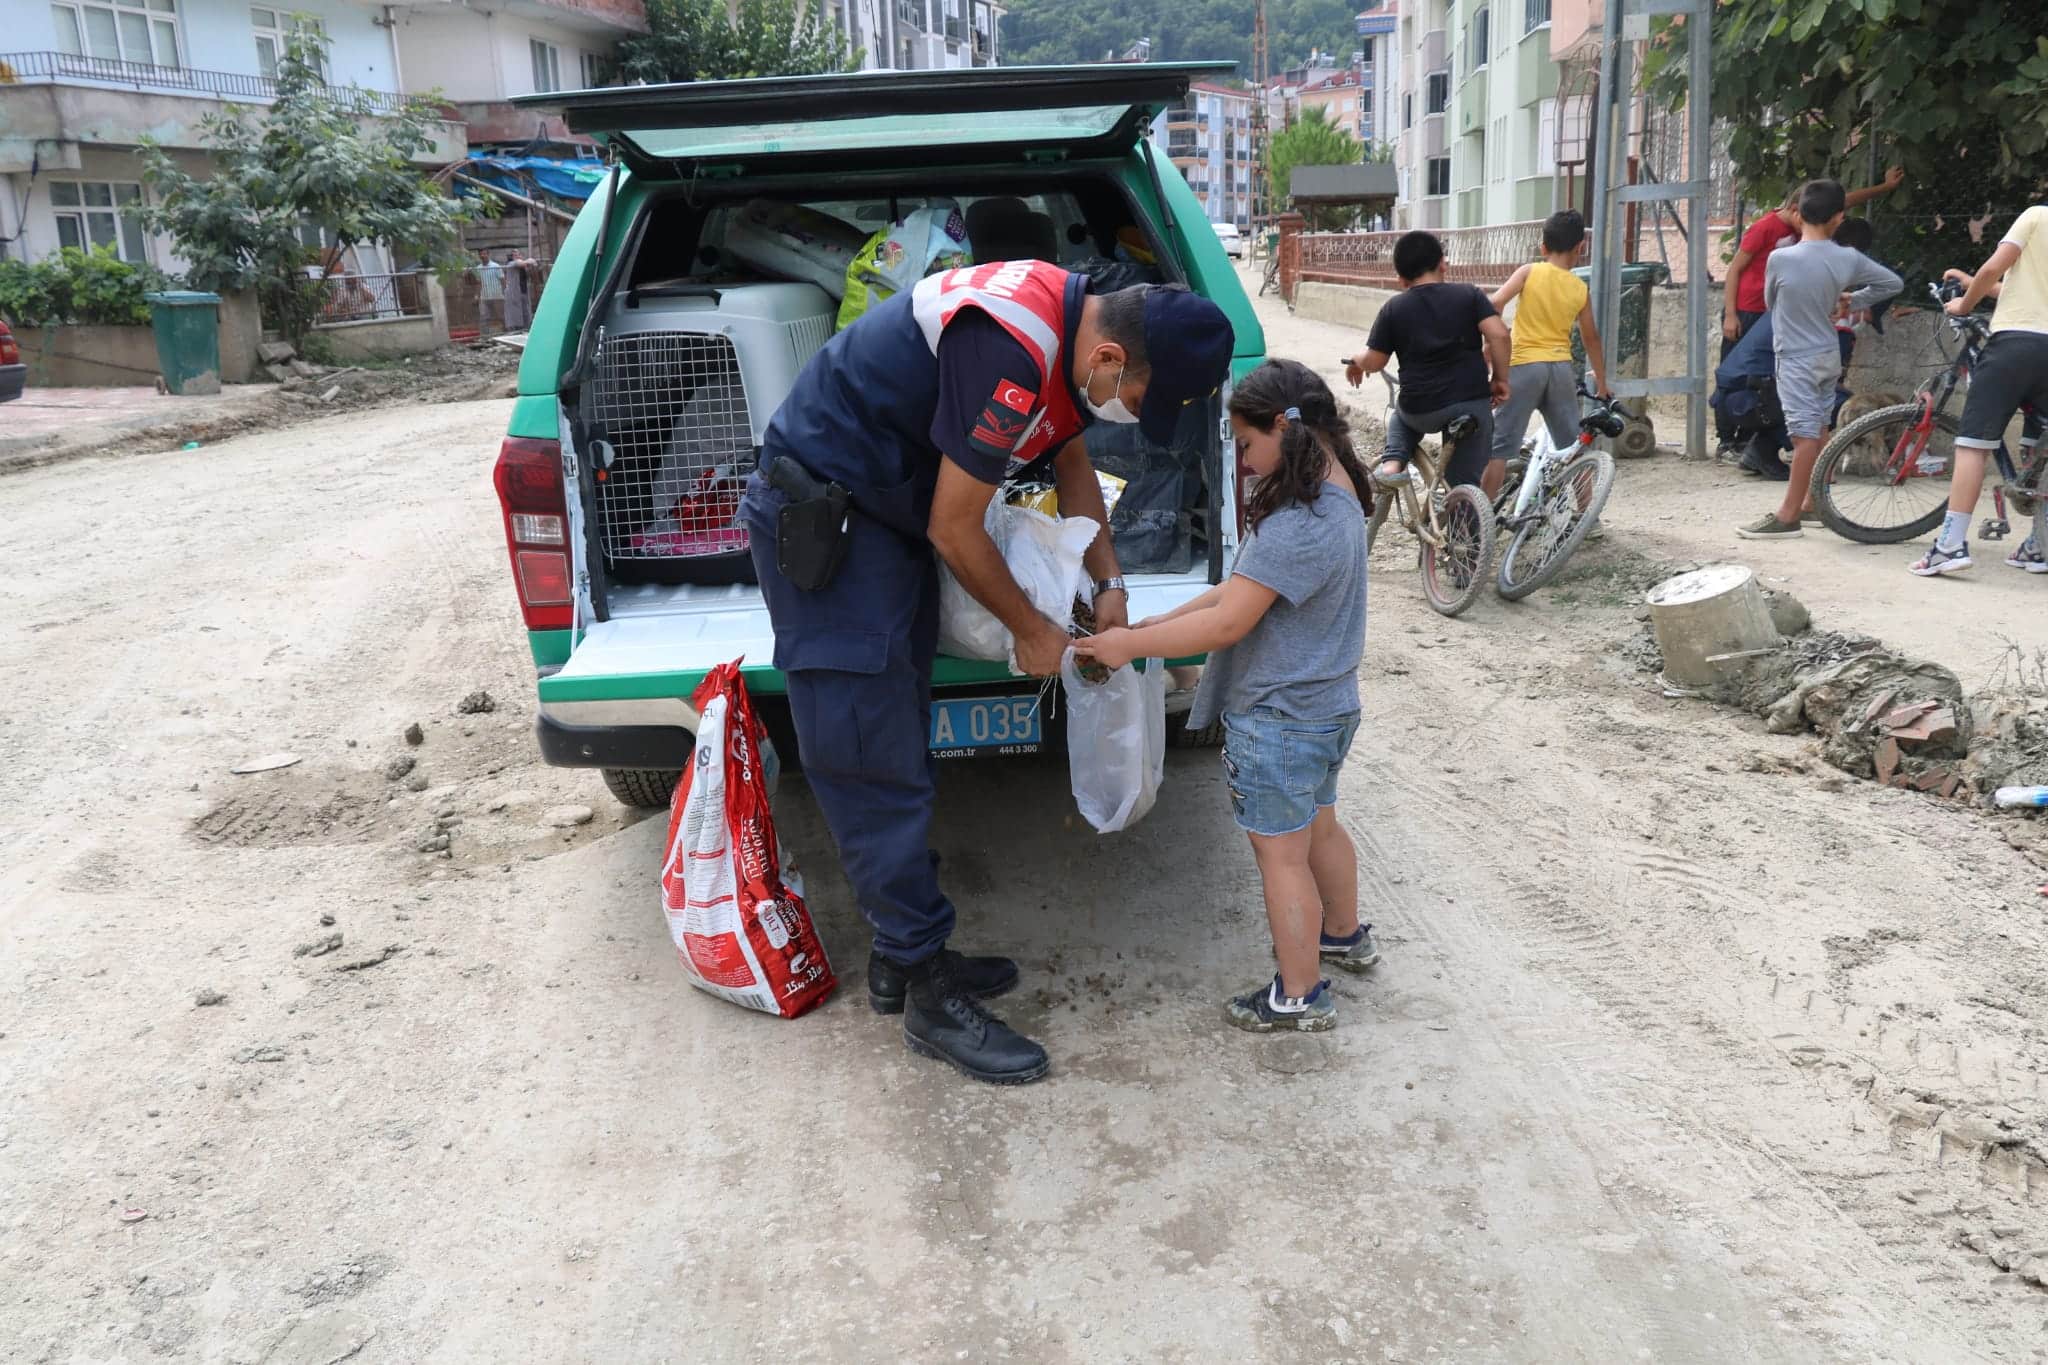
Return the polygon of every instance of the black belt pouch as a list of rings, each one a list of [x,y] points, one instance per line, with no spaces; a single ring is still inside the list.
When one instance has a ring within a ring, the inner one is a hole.
[[[841,484],[820,482],[787,459],[776,459],[767,472],[768,481],[788,497],[777,511],[776,534],[777,566],[783,577],[801,590],[818,591],[829,585],[840,569],[847,550],[851,495]]]

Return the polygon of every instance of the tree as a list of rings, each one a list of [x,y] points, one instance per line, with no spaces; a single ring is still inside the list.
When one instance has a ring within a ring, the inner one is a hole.
[[[276,72],[277,97],[258,125],[238,111],[206,115],[200,133],[213,161],[213,174],[203,179],[185,172],[154,141],[145,139],[139,154],[154,203],[140,215],[149,230],[167,232],[188,264],[186,279],[195,288],[216,291],[255,290],[267,324],[300,345],[319,315],[326,289],[304,269],[319,259],[307,236],[344,248],[373,242],[404,252],[445,277],[467,266],[460,242],[461,225],[480,213],[495,212],[496,202],[451,199],[420,171],[411,158],[432,145],[437,108],[428,100],[409,99],[395,110],[375,108],[366,91],[330,89],[320,78],[324,38],[310,29],[290,35]]]
[[[825,23],[822,0],[739,0],[737,11],[729,16],[724,0],[647,0],[648,34],[626,38],[619,45],[620,69],[627,78],[652,84],[787,75],[827,74],[857,69],[861,56],[838,30]]]
[[[1878,252],[1914,279],[1949,263],[1973,269],[1990,247],[1974,238],[1968,219],[1989,214],[1997,225],[2040,197],[2048,168],[2048,35],[2042,35],[2040,0],[1721,0],[1713,13],[1711,112],[1729,123],[1729,154],[1749,198],[1766,204],[1807,179],[1828,175],[1861,184],[1873,166],[1900,164],[1906,171],[1905,187],[1877,204]],[[1683,22],[1663,23],[1644,71],[1652,92],[1675,107],[1684,101],[1689,37]]]
[[[1313,105],[1303,109],[1292,126],[1270,138],[1267,158],[1269,182],[1276,197],[1287,197],[1292,172],[1296,167],[1359,164],[1364,158],[1364,145],[1341,128],[1329,122],[1324,108]],[[1347,206],[1311,206],[1304,211],[1312,230],[1340,230],[1354,225],[1358,209]]]
[[[1150,37],[1153,60],[1215,60],[1236,62],[1240,76],[1252,76],[1252,35],[1254,8],[1247,0],[1014,0],[1002,21],[1002,52],[1005,63],[1035,64],[1101,61],[1109,51],[1123,52],[1139,37]],[[1359,44],[1354,23],[1361,0],[1267,0],[1269,45],[1275,72],[1303,62],[1314,49],[1344,62]]]

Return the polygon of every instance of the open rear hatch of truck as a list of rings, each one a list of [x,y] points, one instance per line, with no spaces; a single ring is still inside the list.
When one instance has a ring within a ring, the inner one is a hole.
[[[849,206],[867,200],[896,216],[898,188],[925,193],[954,176],[963,195],[1025,194],[1038,209],[1073,199],[1063,225],[1071,253],[1115,248],[1091,195],[1112,194],[1155,246],[1167,237],[1119,183],[1157,111],[1183,97],[1191,80],[1228,70],[1211,63],[882,73],[605,90],[521,100],[560,108],[570,128],[606,139],[654,194],[627,199],[635,215],[615,260],[603,262],[576,360],[562,379],[566,434],[583,480],[580,540],[590,593],[576,612],[581,638],[565,667],[541,684],[546,704],[677,696],[709,665],[744,653],[751,665],[767,666],[774,643],[739,542],[722,538],[733,474],[743,474],[789,379],[830,334],[830,299],[804,303],[804,285],[724,278],[707,227],[760,195],[799,203],[829,193]],[[1208,527],[1189,553],[1132,576],[1134,618],[1167,610],[1203,589],[1220,565],[1221,409],[1191,416],[1173,454],[1189,466],[1195,519]],[[942,660],[938,681],[962,684],[1007,676],[1001,665]],[[1117,428],[1101,438],[1108,464],[1133,434]],[[1169,252],[1160,255],[1164,278],[1182,278]],[[874,209],[845,210],[865,232]],[[1148,452],[1121,452],[1135,470]]]

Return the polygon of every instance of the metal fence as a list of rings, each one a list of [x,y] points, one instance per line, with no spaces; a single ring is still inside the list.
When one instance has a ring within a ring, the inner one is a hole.
[[[277,82],[265,77],[150,64],[51,51],[0,53],[0,86],[11,84],[84,82],[122,86],[138,90],[163,90],[241,100],[268,101],[278,98]],[[397,112],[405,106],[406,96],[352,86],[326,88],[331,98],[385,113]]]
[[[1401,284],[1393,263],[1393,246],[1404,233],[1395,231],[1307,233],[1300,235],[1299,280],[1397,289]],[[1446,278],[1488,287],[1500,286],[1517,267],[1538,257],[1542,224],[1539,219],[1480,227],[1435,230],[1446,249]]]
[[[343,324],[431,316],[427,286],[428,274],[424,270],[384,274],[339,273],[322,280],[327,294],[316,326],[334,326]]]

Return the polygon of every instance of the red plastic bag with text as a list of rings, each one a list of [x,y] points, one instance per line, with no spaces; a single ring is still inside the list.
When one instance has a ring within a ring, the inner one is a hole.
[[[700,716],[692,761],[676,787],[661,882],[663,907],[684,971],[696,986],[740,1005],[793,1019],[825,1000],[837,984],[804,901],[801,877],[782,851],[769,810],[774,758],[735,661],[712,669],[691,699]]]

